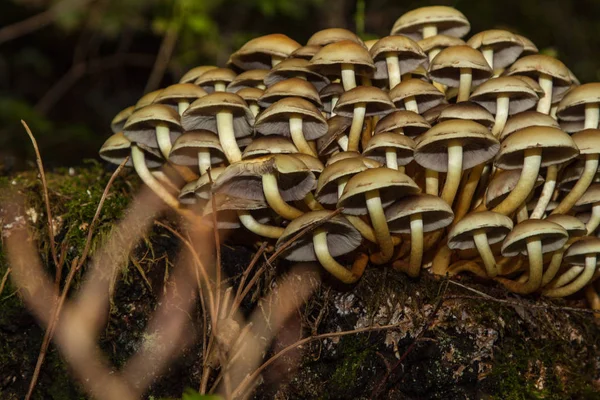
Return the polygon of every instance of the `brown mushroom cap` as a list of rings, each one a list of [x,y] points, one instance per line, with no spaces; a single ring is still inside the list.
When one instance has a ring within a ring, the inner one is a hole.
[[[198,66],[193,68],[189,70],[180,78],[179,83],[192,83],[196,81],[202,74],[212,69],[218,68],[215,66],[210,65],[212,66]]]
[[[518,34],[514,34],[523,44],[523,50],[520,57],[524,57],[530,55],[537,54],[539,51],[537,47],[531,40],[524,36]]]
[[[521,54],[523,52],[524,44],[522,40],[514,34],[505,30],[493,29],[480,32],[472,36],[467,42],[468,45],[476,49],[482,50],[482,48],[491,47],[494,51],[493,58],[494,68],[504,68],[513,63]]]
[[[343,93],[340,97],[334,109],[334,113],[347,117],[353,117],[355,106],[364,102],[366,108],[365,116],[383,115],[387,114],[396,108],[390,99],[388,94],[383,90],[373,86],[358,86]]]
[[[298,152],[297,148],[295,146],[290,140],[282,136],[276,135],[270,135],[257,137],[243,150],[242,159],[247,159],[270,154],[294,154]]]
[[[463,250],[477,248],[472,236],[479,231],[485,231],[488,243],[491,245],[503,241],[507,235],[513,228],[513,222],[508,216],[491,211],[484,211],[482,212],[471,212],[465,216],[453,226],[448,235],[448,247],[452,249],[459,249]]]
[[[327,231],[327,242],[330,253],[332,257],[337,257],[355,250],[362,243],[362,238],[359,232],[349,223],[347,219],[340,215],[335,215],[320,226]],[[305,229],[316,225],[320,223],[326,218],[330,216],[331,211],[313,211],[304,214],[290,222],[277,242],[276,247],[280,247],[301,231]],[[305,235],[295,241],[287,248],[283,254],[284,258],[291,261],[313,261],[317,260],[312,239],[312,235]]]
[[[572,244],[566,252],[563,259],[565,263],[572,265],[580,265],[582,266],[586,264],[586,258],[593,255],[596,259],[596,265],[600,265],[600,248],[600,238],[587,236],[581,238]]]
[[[404,80],[390,90],[389,95],[393,103],[400,109],[405,109],[404,101],[408,98],[414,97],[418,105],[418,109],[421,114],[441,103],[445,102],[445,95],[430,83],[422,80],[413,78],[413,79]]]
[[[255,125],[255,130],[260,133],[265,135],[278,134],[285,136],[291,136],[289,119],[293,116],[302,116],[302,126],[304,137],[308,140],[314,140],[324,136],[327,132],[327,125],[326,121],[322,115],[314,105],[306,100],[296,97],[286,97],[276,102],[258,115]]]
[[[264,69],[251,69],[253,70],[248,70],[238,75],[231,81],[227,87],[228,92],[236,93],[240,90],[244,88],[255,88],[260,85],[264,85],[265,84],[264,80],[269,71]]]
[[[169,155],[169,160],[175,164],[190,166],[198,166],[198,149],[203,148],[211,149],[211,163],[216,164],[227,161],[220,144],[218,136],[213,132],[205,130],[195,130],[191,131],[187,131],[176,139]]]
[[[427,53],[434,49],[443,49],[448,47],[464,45],[467,44],[461,39],[456,37],[440,34],[422,39],[417,42],[423,51]]]
[[[317,92],[330,83],[329,79],[309,68],[309,60],[300,58],[288,58],[290,59],[283,60],[269,71],[264,78],[264,83],[268,86],[274,85],[278,82],[291,78],[302,76],[317,89]]]
[[[542,249],[542,253],[548,253],[560,249],[566,242],[569,236],[567,231],[561,226],[547,220],[533,219],[535,220],[525,220],[516,225],[510,233],[506,237],[502,245],[501,254],[506,257],[514,257],[520,254],[527,255],[527,241],[536,238],[541,241]]]
[[[552,93],[553,98],[563,95],[569,88],[572,82],[568,68],[559,60],[550,56],[539,54],[529,55],[514,62],[505,72],[506,75],[525,75],[537,79],[541,73],[551,76],[553,79],[553,89]]]
[[[332,111],[332,101],[333,97],[339,98],[344,91],[343,85],[338,82],[332,82],[321,89],[319,93],[320,98],[324,106],[324,110],[329,113]]]
[[[113,133],[117,133],[122,131],[125,124],[127,120],[135,110],[135,106],[129,106],[122,110],[117,113],[111,122],[111,129]]]
[[[431,61],[429,71],[429,76],[435,81],[451,87],[458,87],[460,80],[460,72],[461,68],[470,68],[472,76],[472,85],[477,86],[481,84],[492,76],[492,70],[488,63],[480,52],[467,45],[449,47],[444,49]]]
[[[463,170],[469,169],[479,164],[484,163],[492,159],[496,154],[500,146],[498,140],[491,134],[487,128],[482,125],[472,121],[466,120],[450,120],[438,123],[417,139],[415,151],[415,161],[420,165],[428,169],[440,172],[447,172],[448,166],[448,145],[450,141],[458,140],[462,143],[463,149],[463,161],[462,166]]]
[[[200,178],[195,181],[194,191],[196,196],[201,199],[210,200],[212,193],[212,187],[214,183],[218,178],[226,169],[226,167],[212,167],[207,173],[200,176]]]
[[[323,107],[318,93],[315,87],[307,81],[299,78],[290,78],[285,80],[282,80],[270,86],[264,91],[263,95],[259,98],[258,103],[261,107],[266,108],[272,105],[276,102],[287,97],[298,97],[309,101],[318,107]]]
[[[426,194],[408,195],[392,205],[385,210],[385,214],[389,229],[391,233],[409,234],[411,231],[410,224],[411,216],[417,214],[421,214],[423,225],[423,232],[431,232],[446,227],[452,223],[454,216],[452,209],[446,202],[437,196]]]
[[[199,86],[203,89],[208,93],[212,93],[215,91],[214,87],[215,83],[223,83],[226,85],[232,82],[236,78],[237,74],[232,70],[228,68],[215,68],[205,72],[197,78],[194,84]]]
[[[359,36],[352,32],[346,29],[342,28],[328,28],[319,31],[315,33],[309,38],[307,42],[307,46],[326,46],[330,44],[342,41],[351,41],[360,45],[365,48],[366,48],[364,43]]]
[[[131,150],[131,143],[121,131],[110,136],[102,145],[99,152],[100,157],[106,161],[119,166],[126,158],[130,156]],[[137,145],[145,152],[146,158],[146,164],[148,168],[156,168],[162,166],[164,162],[159,152],[142,144]],[[129,167],[134,166],[131,157],[124,165]]]
[[[487,208],[490,209],[494,208],[499,204],[513,191],[517,184],[521,175],[521,169],[516,169],[512,170],[501,171],[495,175],[488,185],[486,192],[486,197],[485,199]],[[534,187],[535,189],[544,183],[544,178],[539,174]]]
[[[204,96],[208,93],[200,87],[190,83],[178,83],[167,87],[160,92],[156,97],[153,103],[177,106],[178,101],[193,101]]]
[[[553,214],[546,217],[546,220],[557,224],[563,227],[568,233],[570,238],[585,236],[587,232],[586,228],[584,223],[574,216],[561,214]]]
[[[514,77],[506,76],[491,79],[483,83],[474,90],[470,96],[470,100],[484,107],[492,114],[496,114],[497,101],[496,100],[499,95],[506,95],[510,98],[509,109],[509,115],[515,114],[530,109],[536,105],[538,100],[538,95],[529,85],[522,80]]]
[[[495,165],[499,168],[507,170],[522,168],[524,161],[524,154],[526,150],[536,148],[542,148],[542,153],[541,168],[566,162],[576,157],[579,153],[576,144],[570,136],[559,129],[550,127],[540,126],[531,126],[519,130],[513,133],[502,141],[498,154],[495,160]]]
[[[375,65],[375,71],[373,75],[373,79],[388,79],[388,73],[386,59],[386,55],[390,53],[397,55],[401,73],[410,73],[422,64],[428,65],[428,60],[427,56],[415,41],[405,36],[397,35],[392,35],[379,39],[370,50],[371,57],[373,58]]]
[[[386,132],[372,136],[363,152],[363,156],[377,161],[383,164],[386,162],[386,149],[391,148],[395,150],[397,157],[397,164],[400,166],[404,166],[408,164],[413,160],[415,144],[413,139],[407,136],[391,132]]]
[[[168,106],[160,104],[152,104],[137,110],[130,116],[124,126],[124,134],[130,141],[143,144],[152,148],[158,148],[155,129],[158,124],[164,124],[169,125],[171,142],[173,142],[182,134],[181,124],[178,113],[172,108]]]
[[[335,115],[327,120],[328,129],[326,134],[318,139],[317,142],[318,153],[321,155],[327,155],[337,149],[338,149],[338,146],[333,144],[341,137],[346,134],[352,123],[352,119],[339,115]]]
[[[512,116],[508,119],[500,137],[501,142],[502,141],[513,133],[521,129],[532,126],[541,126],[552,127],[558,129],[560,129],[558,122],[550,116],[536,111],[525,111],[520,113],[519,113]]]
[[[594,154],[600,154],[600,129],[586,129],[573,134],[571,137],[574,141],[578,148],[581,155]]]
[[[388,132],[396,132],[401,128],[404,134],[414,139],[414,138],[422,134],[431,127],[423,117],[411,111],[403,110],[397,110],[381,118],[376,124],[374,132],[376,135]]]
[[[437,122],[443,122],[449,120],[457,119],[470,120],[478,123],[489,129],[493,126],[495,120],[493,115],[490,112],[480,105],[469,101],[464,101],[462,102],[448,105],[442,108],[437,118]]]
[[[247,88],[242,88],[237,91],[236,94],[242,98],[246,103],[251,104],[249,103],[254,103],[258,104],[258,99],[263,95],[264,91],[264,90],[256,88],[246,87]]]
[[[470,24],[466,17],[459,11],[454,8],[445,6],[431,6],[414,9],[404,14],[396,20],[390,34],[402,34],[419,41],[422,37],[422,30],[425,25],[436,25],[438,33],[460,38],[466,35],[470,29]]]
[[[139,99],[136,103],[134,107],[134,111],[136,111],[153,103],[155,99],[158,95],[163,89],[159,89],[145,94],[141,97]]]
[[[600,202],[600,184],[596,183],[590,185],[584,194],[578,200],[575,205],[577,211],[582,211],[590,208],[589,206]]]
[[[335,204],[338,200],[338,186],[337,182],[340,178],[352,176],[369,168],[378,168],[381,164],[375,161],[370,160],[361,156],[357,153],[353,155],[347,154],[350,152],[343,152],[350,157],[341,159],[327,165],[319,177],[315,194],[319,202],[323,204]]]
[[[254,117],[247,104],[240,96],[234,93],[222,92],[214,92],[194,101],[184,113],[181,117],[181,121],[185,130],[205,129],[217,133],[216,114],[222,110],[227,110],[233,113],[233,120],[234,132],[237,139],[251,134],[254,123]]]
[[[311,155],[306,154],[302,153],[294,153],[293,156],[303,162],[315,176],[318,178],[324,169],[325,167],[321,161],[317,158]]]
[[[585,119],[585,104],[600,104],[600,83],[594,82],[596,83],[588,83],[569,90],[561,100],[557,110],[557,115],[559,119],[567,121],[577,121]]]
[[[322,74],[328,76],[341,76],[341,64],[353,64],[356,75],[365,76],[370,76],[373,74],[375,67],[374,63],[367,49],[363,46],[353,41],[345,40],[329,44],[321,48],[317,54],[310,60],[310,65]]]
[[[272,57],[286,58],[297,49],[301,47],[301,45],[287,36],[282,34],[270,34],[250,40],[246,43],[237,51],[231,55],[230,62],[243,70],[258,69],[271,69],[272,63]]]

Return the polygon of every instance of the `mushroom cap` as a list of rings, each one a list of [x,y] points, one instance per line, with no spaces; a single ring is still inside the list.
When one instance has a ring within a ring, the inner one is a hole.
[[[525,75],[537,79],[541,73],[553,77],[553,86],[552,97],[557,97],[565,93],[569,88],[572,82],[568,68],[559,60],[551,56],[540,54],[535,54],[521,58],[516,61],[505,71],[505,75]]]
[[[480,52],[466,45],[445,48],[431,61],[429,71],[429,76],[435,81],[451,87],[458,87],[460,80],[460,72],[462,68],[470,68],[472,76],[472,85],[477,86],[481,84],[492,76],[492,70],[488,63]]]
[[[194,191],[196,196],[201,199],[209,200],[213,192],[211,192],[213,184],[218,178],[226,169],[226,167],[212,167],[209,171],[198,178],[195,182]]]
[[[306,80],[299,78],[291,78],[282,80],[270,86],[264,91],[263,95],[259,98],[258,103],[261,107],[266,108],[280,100],[287,97],[298,97],[309,101],[317,107],[323,107],[319,95],[319,94],[314,86]]]
[[[532,126],[541,126],[552,127],[560,130],[560,126],[556,120],[550,116],[536,111],[525,111],[520,113],[513,115],[508,119],[504,128],[500,136],[500,140],[502,141],[515,132],[521,129]]]
[[[417,103],[419,112],[422,113],[444,102],[445,102],[445,95],[430,83],[419,79],[411,78],[413,79],[403,80],[392,89],[389,91],[389,96],[398,109],[405,109],[404,101],[412,96]]]
[[[324,111],[331,113],[332,111],[332,102],[333,98],[339,98],[343,92],[344,94],[344,89],[342,84],[338,82],[332,82],[321,89],[319,93],[320,98],[324,106]]]
[[[396,20],[390,34],[403,34],[415,40],[421,40],[423,27],[427,25],[436,25],[438,33],[460,38],[466,35],[470,29],[470,24],[466,17],[461,12],[454,8],[445,6],[430,6],[414,9],[404,14]]]
[[[437,196],[426,194],[416,194],[407,196],[396,202],[385,210],[385,214],[390,232],[394,233],[409,234],[411,231],[410,224],[412,215],[421,214],[423,226],[423,232],[429,232],[444,228],[452,223],[454,216],[452,209],[446,202]]]
[[[172,85],[171,85],[161,91],[155,98],[154,103],[156,103],[176,106],[179,101],[191,101],[204,96],[208,93],[200,87],[190,83],[177,83]]]
[[[134,111],[136,111],[153,103],[155,99],[158,95],[163,89],[157,89],[157,90],[144,94],[143,96],[139,98],[134,107]]]
[[[499,168],[507,170],[514,169],[519,169],[523,167],[525,150],[537,148],[542,149],[542,154],[541,167],[546,167],[566,162],[576,157],[579,153],[577,146],[571,137],[561,130],[556,128],[543,126],[529,126],[513,133],[501,142],[500,149],[494,163]]]
[[[309,62],[311,66],[324,75],[329,76],[341,76],[341,64],[350,64],[354,66],[355,74],[363,76],[370,76],[373,74],[375,67],[374,63],[367,49],[360,44],[347,40],[335,42],[322,47],[319,51]]]
[[[180,203],[187,205],[193,205],[198,203],[199,198],[195,194],[194,190],[196,183],[194,180],[185,184],[180,190],[178,197]]]
[[[269,207],[267,203],[263,200],[247,199],[221,194],[215,194],[215,203],[217,211],[251,211],[268,209]],[[203,214],[205,216],[212,214],[213,210],[212,204],[207,204]]]
[[[328,28],[319,31],[315,33],[309,38],[307,42],[307,46],[326,46],[330,44],[342,41],[351,41],[360,45],[365,48],[367,47],[362,40],[358,35],[351,31],[343,28]]]
[[[469,120],[450,120],[441,122],[434,126],[416,140],[415,156],[415,160],[419,165],[432,170],[440,172],[447,172],[448,166],[448,146],[451,141],[458,141],[462,144],[463,150],[463,156],[462,169],[465,170],[490,160],[496,155],[500,146],[499,142],[489,131],[485,126]]]
[[[104,142],[99,151],[99,154],[101,158],[108,162],[119,166],[126,158],[130,156],[131,150],[131,143],[121,131],[112,135]],[[146,160],[146,165],[150,168],[156,168],[162,166],[164,162],[159,152],[142,144],[137,145],[145,152]],[[134,165],[130,157],[125,166],[130,167]]]
[[[426,120],[426,122],[430,124],[434,124],[438,121],[439,117],[444,109],[450,106],[447,102],[443,102],[432,108],[422,113],[422,117]],[[477,105],[475,105],[485,112],[489,117],[493,119],[493,116],[482,107]],[[493,125],[493,121],[491,124],[486,124],[481,121],[476,120],[476,122],[481,123],[482,125],[491,127]],[[452,104],[454,105],[459,106],[470,102],[462,102],[457,104]],[[446,118],[449,119],[456,119],[454,118]]]
[[[270,135],[266,136],[260,136],[255,138],[244,150],[242,155],[242,159],[247,159],[270,154],[293,154],[298,153],[298,151],[294,144],[286,137],[277,135]]]
[[[258,115],[254,126],[256,131],[264,135],[279,134],[285,136],[291,136],[289,121],[290,117],[297,116],[302,118],[302,128],[304,136],[307,140],[314,140],[324,136],[327,132],[327,123],[325,119],[316,107],[308,101],[297,97],[286,97],[276,102]]]
[[[538,97],[543,97],[544,93],[545,93],[543,88],[539,85],[538,81],[533,79],[532,77],[525,75],[510,75],[521,80],[528,84],[538,95]]]
[[[380,39],[373,45],[369,52],[374,61],[375,65],[374,79],[388,79],[388,74],[386,58],[387,54],[393,54],[398,57],[398,63],[402,74],[411,72],[419,66],[423,64],[428,64],[428,60],[427,56],[415,41],[405,36],[397,35],[392,35]]]
[[[271,69],[272,63],[272,57],[287,58],[293,52],[302,46],[298,43],[284,34],[271,34],[255,38],[247,42],[238,50],[232,54],[229,61],[234,65],[244,70],[255,69]]]
[[[302,153],[295,153],[293,156],[303,162],[316,177],[320,176],[325,167],[321,161],[317,158],[311,155]]]
[[[581,85],[572,89],[567,92],[560,102],[557,111],[557,115],[559,119],[567,121],[576,121],[585,119],[585,104],[596,104],[600,103],[600,83],[595,82]]]
[[[334,257],[349,253],[356,249],[362,243],[362,238],[360,234],[350,223],[347,219],[340,215],[337,215],[322,223],[321,227],[327,231],[327,242],[330,254]],[[277,242],[275,247],[279,248],[302,230],[308,228],[313,227],[320,223],[332,213],[329,211],[312,211],[306,213],[290,222]],[[314,250],[312,235],[304,235],[286,248],[282,256],[287,260],[299,262],[306,261],[316,261],[317,257]]]
[[[588,206],[593,205],[600,202],[600,184],[595,183],[590,185],[584,194],[578,200],[575,205],[578,209],[578,211],[583,208],[588,208],[583,206]]]
[[[113,133],[117,133],[122,132],[124,126],[127,120],[135,110],[135,106],[130,106],[123,109],[117,113],[111,122],[111,129]]]
[[[472,212],[466,215],[452,227],[448,234],[448,247],[452,249],[459,249],[463,250],[476,248],[473,236],[479,231],[486,232],[487,240],[490,245],[503,241],[507,235],[513,228],[513,221],[508,217],[502,214],[491,211],[484,211],[480,212]]]
[[[351,177],[347,183],[342,194],[337,203],[338,208],[344,207],[344,214],[355,215],[363,215],[368,213],[366,202],[365,194],[373,190],[378,190],[381,201],[384,208],[390,205],[396,200],[407,195],[416,194],[420,192],[419,186],[409,177],[402,172],[384,167],[377,168],[369,168]],[[338,165],[338,163],[332,165]]]
[[[176,139],[169,155],[169,161],[179,165],[194,166],[198,166],[198,150],[202,148],[206,149],[210,149],[211,164],[217,164],[226,161],[218,136],[212,132],[205,130],[195,130],[191,131],[187,131]]]
[[[160,124],[165,124],[169,127],[171,142],[175,141],[181,134],[181,125],[179,115],[174,109],[168,106],[160,104],[151,104],[135,111],[127,120],[124,126],[124,134],[130,141],[143,144],[149,147],[158,148],[156,136],[156,126]]]
[[[596,265],[600,265],[600,257],[597,256],[600,254],[600,239],[593,236],[587,236],[581,238],[572,244],[571,245],[566,252],[563,259],[566,264],[573,265],[585,265],[587,257],[593,256],[596,260]]]
[[[320,175],[318,179],[315,195],[318,201],[323,204],[335,204],[338,200],[338,179],[345,177],[349,177],[371,168],[378,168],[381,164],[377,162],[361,156],[357,154],[334,162],[327,165]],[[350,152],[343,152],[347,155]]]
[[[232,70],[228,68],[215,68],[207,71],[198,77],[194,83],[194,84],[199,86],[203,89],[208,93],[212,93],[215,91],[214,87],[215,83],[221,82],[226,84],[230,84],[238,75]]]
[[[514,34],[523,44],[523,50],[520,56],[523,57],[530,55],[536,54],[540,51],[537,47],[531,40],[524,36],[518,34]]]
[[[289,58],[282,61],[271,69],[264,78],[264,82],[266,86],[270,86],[287,79],[297,77],[303,77],[319,91],[324,87],[330,83],[330,80],[326,77],[316,72],[309,68],[309,60],[301,58]]]
[[[435,49],[441,49],[454,46],[458,46],[467,44],[461,39],[453,36],[440,34],[422,39],[417,42],[423,51],[427,53]]]
[[[264,81],[269,71],[264,69],[252,69],[241,73],[238,75],[228,84],[227,89],[228,92],[237,93],[240,89],[247,88],[255,88],[259,85],[265,84]]]
[[[524,45],[523,41],[514,34],[505,30],[493,29],[480,32],[472,36],[467,42],[468,45],[476,49],[493,48],[493,61],[495,69],[504,68],[516,61],[523,51]]]
[[[328,166],[344,159],[358,157],[363,157],[358,151],[341,151],[333,154],[327,159],[325,165]],[[371,163],[375,165],[374,167],[378,167],[382,165],[374,160],[366,159],[365,158],[365,162]]]
[[[396,132],[401,129],[404,135],[414,138],[422,134],[431,127],[422,116],[411,111],[403,110],[396,110],[382,118],[376,124],[374,132],[376,135],[389,132]]]
[[[586,129],[573,134],[571,137],[574,141],[578,148],[581,155],[594,154],[600,154],[600,129]]]
[[[179,83],[193,83],[197,79],[204,73],[212,69],[218,68],[216,66],[210,65],[208,66],[198,66],[193,68],[189,70],[180,78]]]
[[[559,214],[553,214],[544,218],[548,221],[553,222],[563,227],[568,233],[570,238],[585,236],[587,233],[587,231],[584,223],[577,218],[571,215]]]
[[[489,129],[493,126],[495,119],[493,115],[486,109],[480,105],[470,101],[466,101],[458,103],[447,105],[442,108],[437,119],[440,122],[455,119],[461,119],[474,121],[484,126]]]
[[[304,59],[308,61],[320,50],[322,46],[318,45],[305,45],[295,50],[290,54],[289,58],[295,58]]]
[[[386,160],[386,150],[389,148],[393,148],[397,156],[397,161],[398,165],[403,166],[408,164],[414,159],[414,151],[415,145],[414,140],[407,136],[401,134],[390,132],[386,132],[372,136],[363,152],[363,156],[377,161],[383,164]]]
[[[248,104],[253,103],[258,103],[258,99],[263,95],[264,91],[264,90],[257,88],[249,87],[245,87],[240,89],[235,93],[239,96]]]
[[[470,100],[486,108],[491,114],[497,114],[497,98],[501,95],[505,95],[509,97],[509,115],[515,114],[530,109],[536,105],[538,101],[538,95],[525,81],[511,76],[493,78],[483,83],[474,90],[470,96]]]
[[[234,93],[222,92],[214,92],[195,100],[181,116],[181,121],[185,130],[205,129],[217,133],[217,126],[216,115],[221,111],[230,111],[233,115],[233,119],[234,133],[236,138],[244,137],[251,134],[254,123],[254,117],[246,102],[238,95]]]
[[[213,191],[236,197],[266,201],[262,187],[262,176],[266,174],[275,174],[278,182],[280,194],[285,201],[302,200],[316,185],[316,179],[314,175],[303,162],[291,155],[283,154],[275,154],[237,162],[230,165],[225,170],[216,180],[213,186]]]
[[[340,97],[334,109],[334,113],[347,117],[353,117],[354,113],[354,109],[356,105],[364,104],[366,108],[365,116],[384,115],[394,110],[395,106],[390,99],[388,94],[383,90],[373,86],[358,86],[343,93]]]
[[[501,252],[504,257],[513,257],[520,254],[527,255],[527,244],[529,240],[540,240],[543,254],[555,251],[559,249],[565,244],[569,237],[568,233],[562,226],[547,220],[531,219],[523,221],[516,225],[510,233],[506,237],[502,245]]]
[[[521,175],[521,169],[515,169],[513,170],[506,170],[498,172],[489,183],[486,192],[486,205],[488,209],[493,208],[502,202],[517,185]],[[539,174],[534,187],[536,188],[544,183],[544,178]]]
[[[333,145],[337,140],[347,132],[351,125],[353,119],[337,115],[335,115],[327,120],[328,129],[326,134],[318,139],[317,140],[317,146],[319,155],[327,155],[334,150],[338,149],[337,145]]]

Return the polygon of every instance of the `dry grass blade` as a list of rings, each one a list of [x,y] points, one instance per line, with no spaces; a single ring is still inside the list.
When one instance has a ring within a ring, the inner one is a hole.
[[[12,270],[11,268],[7,268],[7,269],[1,281],[0,282],[0,295],[1,295],[4,289],[9,276]]]

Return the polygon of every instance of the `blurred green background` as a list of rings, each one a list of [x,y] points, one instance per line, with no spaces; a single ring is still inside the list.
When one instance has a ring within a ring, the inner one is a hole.
[[[134,102],[142,93],[174,83],[188,68],[203,64],[223,64],[231,53],[252,37],[275,32],[282,32],[302,43],[315,31],[328,27],[345,27],[356,31],[365,39],[386,36],[397,18],[409,9],[434,4],[454,6],[463,12],[472,24],[471,33],[492,28],[505,28],[529,37],[545,52],[561,58],[583,82],[600,80],[600,61],[596,50],[600,48],[600,0],[458,0],[454,1],[358,0],[1,0],[0,5],[0,172],[5,173],[28,167],[33,159],[29,142],[19,122],[23,118],[30,124],[38,140],[46,164],[52,167],[77,165],[87,158],[96,158],[97,150],[109,133],[109,123],[115,113]]]

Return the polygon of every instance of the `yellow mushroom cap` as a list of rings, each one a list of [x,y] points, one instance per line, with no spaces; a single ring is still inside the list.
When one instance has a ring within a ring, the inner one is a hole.
[[[540,240],[542,247],[542,253],[548,253],[560,249],[566,242],[569,236],[567,231],[561,226],[555,223],[545,220],[536,219],[532,220],[531,219],[518,223],[506,237],[502,245],[501,254],[506,257],[513,257],[520,254],[527,255],[527,242],[530,240]]]
[[[482,50],[484,47],[492,48],[494,52],[493,57],[494,68],[504,68],[516,61],[523,51],[524,45],[523,41],[514,34],[505,30],[493,29],[480,32],[472,36],[467,42],[468,45],[476,49]]]
[[[390,34],[403,34],[415,40],[421,39],[424,26],[429,25],[436,25],[438,33],[460,38],[466,35],[470,29],[470,24],[466,17],[459,11],[454,8],[445,6],[431,6],[414,9],[404,14],[396,20]]]
[[[271,69],[272,64],[271,60],[273,56],[281,58],[287,58],[293,52],[302,46],[298,43],[284,34],[270,34],[250,40],[246,43],[237,51],[231,55],[230,62],[235,65],[244,70],[255,69]]]
[[[459,249],[463,250],[476,248],[473,236],[475,233],[483,231],[487,235],[487,240],[490,245],[503,241],[507,235],[513,228],[513,222],[508,216],[491,211],[484,211],[480,212],[471,212],[465,216],[453,226],[448,235],[448,247],[452,249]]]
[[[426,194],[417,194],[404,197],[386,209],[385,214],[390,232],[395,233],[408,234],[411,230],[410,226],[411,216],[417,214],[421,215],[423,226],[423,232],[431,232],[446,227],[452,223],[454,216],[452,209],[446,202],[437,196]]]

